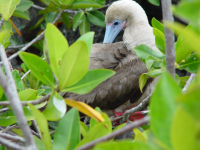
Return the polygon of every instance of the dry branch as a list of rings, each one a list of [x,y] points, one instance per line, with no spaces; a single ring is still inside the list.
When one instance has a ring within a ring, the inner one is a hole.
[[[12,76],[12,74],[9,66],[9,62],[6,56],[4,48],[1,44],[0,47],[0,52],[1,58],[5,67],[5,69],[7,76],[7,80],[6,77],[2,70],[0,68],[0,83],[2,87],[4,90],[6,96],[10,102],[12,108],[15,114],[19,125],[22,130],[22,131],[27,142],[27,146],[31,149],[34,150],[38,149],[37,148],[34,141],[32,136],[24,114],[22,107],[22,105],[20,105],[20,101],[15,84],[15,82]]]
[[[12,141],[25,143],[25,139],[19,136],[15,136],[4,133],[0,133],[0,137],[7,139]]]
[[[165,45],[166,61],[166,65],[167,69],[174,78],[175,76],[175,57],[174,40],[174,33],[167,28],[166,27],[164,28],[165,32]],[[170,9],[171,7],[171,0],[161,0],[162,7],[163,19],[165,24],[165,21],[168,21],[173,22],[174,21],[172,13]]]
[[[78,148],[75,150],[85,150],[89,149],[93,147],[98,143],[109,140],[113,138],[123,134],[127,132],[132,130],[132,129],[140,126],[145,124],[149,122],[149,117],[147,116],[139,120],[137,120],[132,123],[127,124],[127,125],[120,129],[113,132],[112,133],[97,139]]]
[[[36,100],[24,101],[20,101],[21,105],[26,106],[28,105],[26,104],[30,104],[29,103],[33,105],[41,104],[42,103],[48,100],[50,96],[50,94],[49,94],[45,96],[40,99]],[[1,103],[0,101],[0,106],[10,106],[11,104],[11,102],[7,101],[2,101]]]
[[[10,148],[13,150],[26,150],[28,149],[24,149],[26,148],[19,145],[8,140],[1,137],[0,138],[0,144],[3,144],[5,147]]]

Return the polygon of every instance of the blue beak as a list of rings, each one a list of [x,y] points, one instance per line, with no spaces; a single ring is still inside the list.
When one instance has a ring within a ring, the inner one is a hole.
[[[114,25],[114,23],[108,24],[106,26],[106,30],[103,42],[103,44],[108,43],[113,43],[114,40],[119,33],[123,28],[126,22],[127,21],[118,21],[119,23],[118,25]]]

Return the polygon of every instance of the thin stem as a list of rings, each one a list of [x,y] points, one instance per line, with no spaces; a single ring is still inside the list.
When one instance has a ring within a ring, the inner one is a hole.
[[[12,74],[9,66],[9,62],[6,56],[5,51],[3,45],[0,45],[0,52],[1,58],[5,67],[5,69],[7,76],[7,80],[2,70],[0,68],[0,83],[2,87],[4,90],[6,96],[10,102],[12,108],[14,112],[17,119],[19,125],[27,142],[27,146],[31,149],[34,150],[38,149],[37,148],[34,141],[32,135],[31,137],[31,132],[26,120],[22,107],[22,105],[20,105],[20,101],[15,84],[15,82],[12,76]]]
[[[8,140],[1,137],[0,138],[0,144],[2,144],[6,146],[4,147],[11,148],[13,150],[26,150],[25,147],[23,147]]]
[[[44,36],[45,30],[41,33],[39,34],[41,35],[39,35],[30,42],[28,43],[19,51],[17,52],[21,52],[26,50],[33,44],[41,40]],[[58,15],[52,23],[52,24],[56,24],[55,23],[60,17],[62,13],[62,11],[60,11]],[[7,59],[11,60],[19,55],[17,54],[19,53],[16,53],[12,55]],[[1,65],[3,63],[1,62],[0,62]]]
[[[49,94],[45,96],[40,99],[36,100],[24,101],[20,101],[20,104],[24,106],[27,106],[28,103],[29,105],[29,103],[33,105],[41,104],[42,103],[48,100],[50,96],[50,94]],[[2,101],[1,103],[0,101],[0,106],[10,106],[11,104],[11,102],[7,101]]]
[[[20,142],[25,143],[25,139],[21,137],[17,136],[10,135],[5,133],[0,133],[0,137],[7,138],[5,139],[11,140],[16,142]]]
[[[174,33],[167,28],[165,26],[165,45],[166,61],[166,65],[167,69],[174,78],[175,76],[175,57],[174,40]],[[171,0],[161,0],[162,5],[162,9],[163,17],[164,22],[167,21],[173,22],[174,21],[172,13],[170,10],[171,6]]]
[[[2,26],[4,22],[4,19],[2,18],[1,17],[0,24],[0,29]],[[1,29],[0,30],[1,32]]]
[[[194,79],[196,76],[196,74],[194,73],[192,73],[186,83],[183,89],[182,90],[183,93],[186,92],[186,91],[191,83]]]
[[[78,148],[75,150],[85,150],[90,149],[96,145],[98,143],[109,140],[113,138],[123,134],[130,131],[134,128],[138,127],[145,124],[149,122],[149,118],[150,117],[146,116],[145,117],[139,120],[137,120],[132,123],[127,124],[127,125],[120,129],[113,132],[112,133],[97,139]]]

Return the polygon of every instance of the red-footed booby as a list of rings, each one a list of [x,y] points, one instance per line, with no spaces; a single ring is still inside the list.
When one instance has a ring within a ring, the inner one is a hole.
[[[64,97],[84,102],[88,104],[93,107],[99,107],[103,110],[110,112],[114,111],[107,111],[115,109],[116,112],[122,112],[133,107],[137,105],[152,92],[153,86],[153,79],[149,78],[146,85],[143,90],[145,92],[141,94],[139,87],[139,79],[140,75],[148,71],[145,64],[138,58],[136,54],[133,50],[136,46],[141,44],[145,44],[157,51],[159,51],[156,47],[155,43],[155,39],[152,28],[149,24],[146,14],[140,5],[134,1],[128,0],[114,2],[107,10],[105,16],[106,30],[104,39],[103,44],[93,44],[90,56],[90,64],[89,69],[105,68],[114,70],[116,74],[110,78],[99,85],[89,93],[84,95],[80,95],[71,93],[66,93]],[[123,29],[124,31],[123,40],[122,42],[112,43],[117,35]]]

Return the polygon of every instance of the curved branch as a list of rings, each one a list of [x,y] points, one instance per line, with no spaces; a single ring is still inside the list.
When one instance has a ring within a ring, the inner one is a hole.
[[[84,145],[76,149],[77,150],[85,150],[89,149],[93,147],[98,143],[109,140],[113,138],[123,134],[127,132],[132,130],[132,129],[140,126],[145,124],[149,122],[149,117],[147,116],[139,120],[137,120],[132,123],[127,124],[127,125],[120,129],[113,132],[112,133],[102,137]]]

